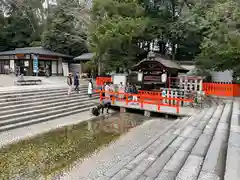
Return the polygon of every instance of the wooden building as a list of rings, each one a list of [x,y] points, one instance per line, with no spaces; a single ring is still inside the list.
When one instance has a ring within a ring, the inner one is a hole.
[[[141,61],[132,67],[132,71],[133,71],[139,76],[138,79],[139,84],[141,84],[141,89],[151,90],[158,89],[164,87],[168,87],[168,81],[169,77],[177,77],[179,73],[184,73],[188,72],[188,70],[182,67],[175,61],[174,61],[164,58],[160,55],[152,52],[150,52],[147,58]]]
[[[73,61],[71,61],[70,67],[70,71],[74,73],[75,72],[79,72],[80,78],[87,77],[89,77],[90,76],[92,72],[87,69],[86,66],[86,62],[91,61],[92,59],[95,55],[95,53],[85,53],[81,55],[74,58],[73,57]]]
[[[68,61],[72,59],[72,57],[68,55],[63,54],[50,51],[41,47],[29,47],[25,48],[16,48],[15,50],[0,52],[0,74],[5,74],[9,71],[15,72],[17,68],[20,70],[20,73],[26,75],[24,76],[40,75],[38,76],[45,75],[44,71],[48,68],[49,74],[50,75],[65,75],[67,74],[63,72],[68,72]]]

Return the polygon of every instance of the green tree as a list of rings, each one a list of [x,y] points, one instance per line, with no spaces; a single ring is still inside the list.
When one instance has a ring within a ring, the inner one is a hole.
[[[173,60],[179,60],[183,59],[187,60],[189,59],[193,59],[195,55],[199,52],[200,38],[197,32],[195,27],[188,23],[187,19],[193,15],[190,13],[195,1],[185,0],[164,0],[150,1],[142,0],[141,3],[145,9],[146,15],[150,19],[150,23],[148,23],[148,27],[141,40],[147,44],[148,52],[149,50],[150,43],[153,43],[153,41],[158,41],[159,49],[158,53],[172,57]]]
[[[48,20],[45,27],[44,31],[42,34],[42,44],[44,47],[53,51],[59,52],[71,55],[76,56],[85,52],[87,52],[86,43],[85,44],[86,39],[86,35],[82,28],[76,26],[76,20],[74,14],[68,13],[70,11],[66,11],[66,9],[72,9],[70,8],[81,6],[78,2],[73,0],[69,1],[61,0],[62,1],[58,1],[58,3],[56,6],[52,6],[52,8],[48,16]]]
[[[12,49],[12,48],[21,47],[31,46],[32,42],[40,42],[40,35],[42,31],[43,22],[44,20],[44,16],[42,4],[43,0],[11,0],[7,1],[1,1],[0,7],[2,14],[6,14],[1,19],[2,24],[0,32],[1,33],[1,37],[7,48],[3,48],[3,50]]]
[[[136,58],[138,51],[139,47],[137,45],[138,41],[138,37],[145,31],[147,19],[144,16],[144,9],[134,0],[125,0],[121,1],[113,0],[108,0],[104,1],[98,0],[93,1],[93,5],[91,13],[91,24],[90,24],[88,37],[90,49],[97,54],[96,55],[95,59],[99,65],[103,63],[105,70],[110,71],[114,70],[125,69],[131,66]]]
[[[234,74],[240,76],[240,5],[238,1],[233,0],[229,0],[226,2],[216,2],[214,6],[207,11],[205,18],[202,23],[202,24],[206,30],[204,35],[205,36],[201,45],[201,53],[198,57],[198,65],[203,68],[211,69],[216,70],[232,70],[236,73]]]

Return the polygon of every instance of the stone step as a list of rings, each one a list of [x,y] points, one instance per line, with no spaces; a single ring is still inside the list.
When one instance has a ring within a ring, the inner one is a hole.
[[[240,176],[240,103],[239,101],[235,101],[237,102],[234,102],[233,107],[231,119],[230,128],[230,135],[228,141],[227,154],[226,161],[226,165],[224,177],[225,180],[239,180]]]
[[[136,180],[142,176],[142,175],[148,179],[154,179],[157,177],[159,168],[163,168],[166,163],[172,156],[175,152],[176,150],[175,148],[171,148],[169,147],[176,139],[178,135],[174,134],[173,133],[175,129],[182,129],[182,125],[185,124],[185,125],[191,123],[193,119],[192,117],[188,118],[183,118],[183,119],[182,123],[178,123],[176,124],[152,144],[147,148],[143,151],[143,153],[147,153],[147,156],[142,159],[139,163],[124,179],[124,180],[128,180],[128,179],[132,180]]]
[[[39,95],[49,93],[56,92],[60,92],[65,91],[66,93],[67,89],[65,88],[58,88],[56,89],[48,89],[44,90],[46,89],[35,91],[22,91],[12,92],[0,94],[0,98],[2,99],[6,98],[10,98],[22,96],[22,97],[24,96]]]
[[[200,156],[193,152],[196,151],[195,147],[201,148],[201,146],[199,146],[199,143],[203,141],[199,138],[197,142],[193,148],[192,146],[192,151],[188,151],[192,153],[190,153],[189,157],[187,157],[186,161],[182,167],[181,168],[176,177],[176,180],[189,180],[187,179],[197,180],[198,177],[202,167],[203,163],[205,163],[206,159],[205,157],[206,149],[207,148],[203,149],[204,152],[199,154],[201,154]],[[227,104],[225,107],[221,105],[220,104],[209,121],[206,127],[204,128],[203,133],[203,134],[206,132],[212,132],[214,133],[216,129],[217,128],[215,124],[218,124],[220,120],[223,116],[222,117],[222,112],[226,114],[227,113],[229,113],[229,107]],[[213,128],[213,131],[205,131],[205,129],[210,129],[208,128]],[[209,142],[208,142],[207,147],[208,149],[208,146]],[[202,146],[203,148],[207,146]],[[212,134],[207,134],[210,135]],[[211,136],[210,139],[211,141]]]
[[[48,121],[59,118],[82,112],[87,111],[94,106],[94,103],[90,103],[87,105],[77,106],[76,108],[68,109],[68,111],[61,111],[61,113],[59,113],[59,112],[55,114],[54,113],[50,113],[53,114],[45,117],[40,117],[36,119],[26,120],[28,121],[22,121],[12,124],[11,124],[4,126],[0,126],[0,132],[6,131],[9,130],[23,127],[31,125]]]
[[[63,86],[65,87],[60,86],[62,87],[44,87],[38,88],[24,89],[12,90],[4,91],[0,91],[0,96],[6,96],[11,95],[9,96],[13,95],[14,96],[16,94],[23,94],[21,95],[35,93],[48,92],[53,91],[64,90],[68,89],[68,86]],[[86,88],[89,86],[85,85],[79,85],[80,89],[82,88]]]
[[[58,93],[60,94],[48,95],[44,95],[40,97],[25,97],[21,99],[17,99],[10,101],[1,102],[0,104],[0,108],[6,106],[11,105],[15,105],[20,103],[24,104],[26,103],[30,103],[34,101],[36,102],[40,101],[44,101],[47,100],[47,101],[56,99],[60,97],[65,97],[68,95],[65,93]],[[83,94],[87,95],[87,91],[83,91],[78,94],[79,93],[74,93],[69,96],[69,97],[73,96],[71,97],[80,96]],[[94,93],[93,96],[94,98],[94,96],[99,97],[99,95]]]
[[[115,179],[123,174],[120,172],[127,172],[127,174],[124,174],[124,180],[136,180],[142,177],[146,177],[148,179],[155,179],[161,170],[169,160],[174,155],[178,148],[181,150],[174,157],[183,157],[182,164],[179,168],[181,168],[187,157],[198,137],[201,133],[197,128],[202,118],[200,117],[205,116],[210,119],[216,108],[212,108],[207,112],[202,112],[189,118],[186,117],[179,120],[170,128],[162,134],[158,135],[158,139],[152,139],[141,147],[137,149],[131,153],[124,159],[112,168],[105,172],[103,175],[109,179]],[[172,144],[176,144],[176,147],[171,147]],[[182,137],[180,138],[177,141],[177,137]],[[193,136],[191,139],[191,134]],[[130,172],[126,170],[131,170]],[[181,141],[180,139],[184,139]]]
[[[174,125],[178,123],[180,119],[179,119],[174,122],[174,123],[170,125],[162,132],[160,132],[154,136],[148,139],[139,147],[130,153],[126,156],[124,158],[109,169],[108,169],[104,172],[103,173],[102,177],[106,179],[109,179],[115,175],[123,168],[128,165],[129,165],[130,168],[131,166],[134,168],[144,159],[140,157],[144,157],[148,156],[148,154],[144,155],[144,150],[150,146],[153,143],[160,137],[173,127]]]
[[[19,108],[12,108],[8,110],[2,111],[0,111],[0,125],[2,120],[5,120],[10,118],[14,118],[22,116],[28,115],[31,113],[33,113],[43,111],[48,108],[56,108],[63,105],[68,106],[66,105],[70,106],[73,104],[77,104],[91,100],[96,100],[99,98],[97,97],[92,97],[91,99],[85,95],[80,95],[82,96],[77,96],[73,98],[75,99],[65,99],[65,100],[61,97],[57,98],[58,101],[54,103],[48,101],[47,100],[45,104],[39,104],[41,105],[34,104],[33,106],[27,107],[23,106]]]
[[[39,99],[38,101],[34,101],[30,99],[24,101],[18,102],[7,102],[2,104],[2,106],[0,102],[0,114],[5,115],[3,114],[7,114],[8,109],[10,111],[14,110],[17,112],[22,112],[21,109],[22,108],[34,108],[35,106],[42,105],[50,105],[53,103],[68,103],[69,101],[76,100],[81,101],[81,98],[83,98],[87,97],[86,92],[82,92],[79,94],[73,94],[70,96],[65,95],[57,97],[51,98],[48,97],[46,98]],[[91,98],[99,97],[100,96],[95,95]]]
[[[20,100],[18,101],[22,100],[21,101],[29,98],[30,96],[33,100],[33,98],[40,98],[47,97],[51,96],[51,97],[65,94],[65,95],[67,94],[67,90],[63,91],[65,90],[60,90],[62,91],[52,91],[51,93],[47,93],[45,92],[41,94],[34,94],[26,96],[14,96],[7,98],[5,97],[1,98],[0,96],[0,102],[5,102],[16,101]],[[87,89],[82,89],[83,92],[87,92]],[[74,93],[73,91],[72,93]]]
[[[172,134],[172,129],[175,129],[174,130],[185,123],[185,122],[190,123],[191,121],[191,117],[185,117],[175,121],[172,125],[165,129],[165,131],[161,132],[144,143],[143,145],[132,152],[121,161],[114,166],[110,169],[105,172],[103,176],[106,178],[107,176],[110,180],[110,177],[115,178],[117,178],[119,174],[118,173],[121,169],[125,167],[131,169],[132,171],[123,179],[136,179],[141,177],[141,173],[142,175],[146,169],[153,163],[160,154],[164,152],[165,149],[175,138],[177,136]]]
[[[35,113],[27,112],[29,113],[25,115],[17,118],[13,118],[8,120],[0,121],[0,131],[3,131],[28,125],[41,122],[46,121],[57,118],[69,115],[76,113],[81,112],[88,110],[95,105],[95,101],[97,100],[89,100],[91,101],[76,103],[69,105],[63,105],[59,106],[56,108],[50,108],[42,109],[41,111],[33,112]]]
[[[186,125],[184,130],[180,125],[181,132],[176,134],[178,134],[178,136],[166,150],[159,158],[159,160],[154,163],[144,174],[146,176],[154,179],[156,178],[160,180],[161,178],[161,180],[165,178],[173,179],[174,180],[177,175],[177,174],[185,162],[197,140],[199,137],[202,131],[201,131],[197,128],[199,123],[204,119],[210,119],[215,109],[213,106],[212,108],[208,110],[204,109],[201,113],[194,115],[190,122]],[[168,155],[165,154],[169,151],[172,153]]]
[[[29,110],[14,114],[9,114],[2,117],[0,117],[0,126],[6,125],[17,122],[17,121],[21,121],[38,118],[40,117],[44,117],[56,112],[60,113],[66,109],[70,109],[71,111],[71,108],[81,106],[86,104],[86,105],[91,102],[91,103],[96,102],[96,99],[88,100],[88,99],[84,101],[80,101],[68,104],[62,104],[54,106],[46,107],[46,108],[44,107],[40,109]]]

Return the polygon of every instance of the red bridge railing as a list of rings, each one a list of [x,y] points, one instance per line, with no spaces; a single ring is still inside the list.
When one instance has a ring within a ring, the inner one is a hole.
[[[106,94],[107,93],[111,95],[111,97],[107,99],[111,99],[111,103],[113,104],[117,101],[121,101],[126,103],[123,104],[128,105],[130,104],[128,103],[134,102],[139,104],[141,108],[144,108],[144,105],[147,104],[155,105],[157,106],[157,110],[160,111],[161,106],[166,106],[176,108],[176,112],[179,113],[180,109],[184,103],[180,103],[182,102],[186,102],[193,103],[194,100],[192,99],[176,98],[166,97],[162,97],[160,92],[156,92],[155,94],[149,94],[149,92],[140,91],[140,93],[138,94],[121,93],[117,92],[108,92],[97,90],[95,91],[99,93],[100,93],[100,102],[107,98],[102,94],[104,93]],[[137,97],[137,100],[133,100],[132,98],[133,96]]]

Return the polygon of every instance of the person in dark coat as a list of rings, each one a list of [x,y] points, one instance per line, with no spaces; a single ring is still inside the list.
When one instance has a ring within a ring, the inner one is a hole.
[[[67,78],[68,90],[68,95],[69,97],[72,91],[72,84],[73,86],[72,79],[72,75],[70,72]]]
[[[79,75],[77,72],[74,77],[74,80],[75,92],[76,90],[79,94]]]

